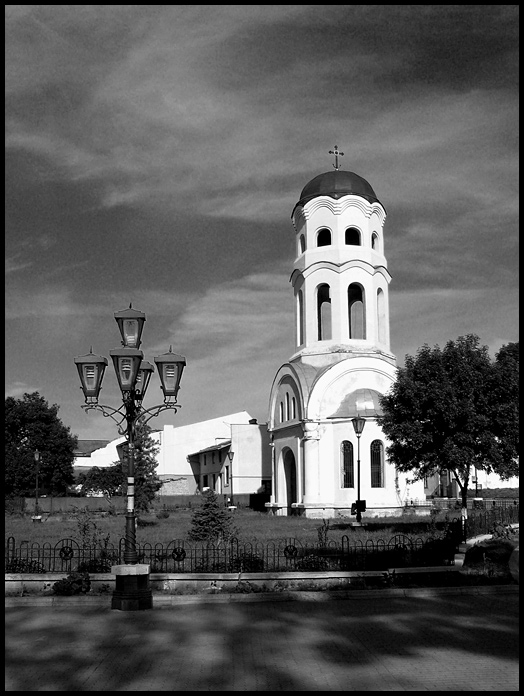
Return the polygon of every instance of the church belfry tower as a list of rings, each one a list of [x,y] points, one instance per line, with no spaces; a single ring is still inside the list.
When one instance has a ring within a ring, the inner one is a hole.
[[[277,371],[270,394],[268,426],[272,448],[272,494],[268,509],[278,515],[299,514],[311,517],[349,516],[360,489],[360,501],[374,514],[384,514],[401,506],[408,485],[386,458],[387,443],[376,418],[381,414],[380,396],[388,392],[396,377],[396,360],[390,349],[389,314],[389,284],[391,280],[384,251],[384,225],[387,212],[370,184],[358,174],[340,169],[338,157],[343,155],[335,145],[333,170],[314,177],[302,190],[291,215],[295,233],[296,253],[290,280],[293,289],[295,312],[295,342],[293,356]],[[357,416],[364,419],[364,428],[357,439],[351,420]],[[357,448],[361,455],[357,463]]]
[[[292,213],[292,218],[296,233],[296,257],[291,278],[295,298],[296,356],[314,353],[343,352],[353,353],[376,351],[386,353],[390,352],[388,287],[391,279],[384,253],[384,226],[386,212],[369,183],[357,174],[337,169],[315,176],[303,189]]]

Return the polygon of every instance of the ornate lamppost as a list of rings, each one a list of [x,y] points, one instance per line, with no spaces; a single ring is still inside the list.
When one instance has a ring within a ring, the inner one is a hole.
[[[351,419],[355,433],[357,437],[357,498],[355,506],[356,510],[356,526],[362,526],[362,517],[361,513],[366,510],[366,501],[360,499],[360,438],[365,425],[365,419],[357,415],[357,417]]]
[[[144,424],[165,410],[177,410],[181,406],[176,402],[183,371],[186,364],[185,358],[172,352],[171,347],[169,352],[154,358],[158,371],[164,398],[163,404],[144,409],[143,402],[154,368],[152,364],[144,360],[143,352],[139,350],[144,322],[146,318],[144,313],[134,309],[130,305],[129,309],[114,313],[122,339],[122,347],[109,351],[111,356],[122,396],[122,404],[118,409],[98,403],[105,370],[108,364],[107,358],[91,353],[74,358],[78,371],[85,400],[84,411],[97,410],[114,420],[121,435],[125,435],[127,443],[128,465],[124,565],[113,566],[112,571],[116,577],[116,588],[112,598],[112,609],[131,610],[152,608],[152,593],[149,586],[149,564],[139,564],[136,546],[136,519],[134,497],[134,453],[137,422]]]
[[[234,452],[230,450],[229,450],[227,454],[228,459],[230,464],[230,500],[229,507],[233,507],[234,506],[233,487],[233,474],[232,463],[234,456]]]
[[[39,496],[39,475],[40,457],[40,453],[38,449],[35,449],[34,453],[35,469],[35,505],[34,514],[32,518],[33,522],[41,522],[42,518],[40,514],[38,502]]]

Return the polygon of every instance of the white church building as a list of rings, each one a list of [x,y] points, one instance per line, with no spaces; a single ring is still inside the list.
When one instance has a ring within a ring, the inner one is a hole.
[[[380,413],[379,397],[388,391],[396,377],[396,360],[390,349],[389,312],[389,285],[391,278],[387,268],[384,227],[386,212],[370,184],[357,174],[339,169],[337,164],[335,169],[315,177],[303,189],[292,213],[296,242],[296,255],[290,279],[294,294],[296,343],[293,355],[277,372],[270,394],[269,427],[273,452],[272,495],[268,508],[279,514],[299,513],[309,517],[331,517],[348,514],[359,495],[370,514],[380,514],[404,504],[407,498],[424,499],[424,482],[408,485],[406,475],[398,474],[385,455],[387,442],[375,419]],[[366,420],[360,438],[355,433],[352,421],[358,415]]]
[[[333,170],[314,177],[303,189],[291,215],[295,233],[296,256],[290,278],[294,298],[295,346],[289,361],[278,369],[270,391],[268,423],[260,425],[245,411],[181,427],[166,426],[153,434],[159,447],[157,472],[164,483],[163,495],[195,495],[210,487],[233,502],[247,504],[253,495],[270,499],[265,508],[277,515],[299,514],[322,518],[350,515],[356,500],[365,501],[367,516],[390,515],[412,501],[423,503],[427,497],[456,497],[456,482],[438,477],[436,481],[408,483],[409,475],[398,473],[386,456],[387,441],[376,420],[380,412],[380,395],[387,393],[396,378],[396,359],[390,348],[389,305],[390,276],[385,253],[385,209],[369,183],[359,175],[338,169],[338,151]],[[93,466],[109,466],[118,459],[117,447],[125,438],[113,442],[85,441],[79,450],[74,469],[78,472]],[[518,478],[502,483],[498,476],[478,473],[477,486],[518,486]],[[365,423],[360,436],[356,434],[351,419],[362,417]]]

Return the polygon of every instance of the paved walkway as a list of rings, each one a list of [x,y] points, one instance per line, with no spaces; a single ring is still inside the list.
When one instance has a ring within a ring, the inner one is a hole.
[[[6,600],[6,691],[422,691],[518,691],[518,585],[493,588],[474,588],[470,591],[434,590],[390,590],[355,592],[345,598],[328,593],[298,593],[290,598],[247,594],[225,602],[223,597],[177,597],[170,606],[155,597],[155,609],[141,612],[111,611],[106,603],[32,606]]]

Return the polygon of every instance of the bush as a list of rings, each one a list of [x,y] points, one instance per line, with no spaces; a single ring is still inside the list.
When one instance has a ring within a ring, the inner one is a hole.
[[[252,552],[246,552],[240,554],[232,559],[230,565],[230,572],[264,572],[264,560]]]
[[[91,585],[90,579],[88,573],[77,573],[72,573],[65,578],[54,583],[53,588],[54,593],[63,596],[68,596],[82,594],[86,594],[89,592]]]
[[[156,517],[159,519],[165,519],[169,518],[170,514],[168,510],[164,507],[163,509],[156,513]]]
[[[5,573],[36,573],[41,574],[46,572],[44,566],[35,560],[18,558],[13,558],[5,564]]]
[[[107,573],[111,572],[111,568],[112,564],[111,560],[104,558],[99,558],[97,559],[92,559],[88,561],[84,561],[79,564],[78,569],[78,573]]]
[[[296,563],[296,569],[303,571],[324,571],[329,569],[330,565],[327,559],[322,557],[315,554],[310,554],[305,556]]]
[[[146,527],[150,527],[158,525],[158,522],[154,519],[137,517],[137,527],[143,528]]]
[[[202,496],[202,504],[199,508],[195,510],[192,516],[192,525],[187,537],[193,541],[214,541],[212,542],[226,541],[237,534],[237,530],[234,526],[233,519],[229,511],[219,504],[217,495],[211,490],[207,490]]]

